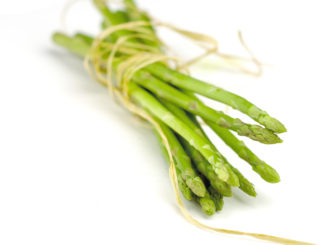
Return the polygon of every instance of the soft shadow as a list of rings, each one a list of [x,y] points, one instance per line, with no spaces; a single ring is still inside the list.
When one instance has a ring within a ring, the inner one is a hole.
[[[232,197],[234,200],[242,205],[249,206],[255,206],[259,207],[260,206],[264,206],[264,204],[270,203],[270,200],[268,198],[268,196],[264,195],[263,191],[260,190],[256,188],[257,194],[257,196],[255,197],[248,196],[248,195],[237,188],[233,188],[233,197]]]

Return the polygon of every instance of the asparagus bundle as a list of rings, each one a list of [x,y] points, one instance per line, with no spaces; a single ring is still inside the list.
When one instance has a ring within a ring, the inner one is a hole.
[[[205,133],[197,119],[201,118],[237,155],[244,160],[267,182],[276,183],[280,181],[280,177],[276,171],[253,153],[245,144],[236,137],[234,133],[265,144],[273,144],[283,142],[277,134],[285,132],[283,124],[247,100],[233,93],[194,78],[175,69],[168,65],[167,58],[164,54],[164,46],[157,36],[151,21],[147,14],[139,10],[132,0],[124,0],[124,10],[112,11],[104,1],[94,0],[95,5],[102,15],[103,19],[102,26],[104,31],[96,38],[80,33],[73,36],[68,36],[62,33],[54,33],[53,38],[54,42],[75,54],[91,61],[92,66],[91,71],[95,73],[95,78],[106,86],[125,103],[126,107],[136,108],[142,111],[153,125],[163,152],[170,164],[175,164],[175,172],[178,186],[185,199],[195,201],[201,206],[204,213],[211,215],[223,208],[223,197],[232,197],[232,187],[237,187],[245,193],[251,196],[256,196],[256,192],[252,183],[221,154]],[[205,105],[196,95],[201,95],[229,106],[245,114],[261,125],[255,125],[246,123]]]

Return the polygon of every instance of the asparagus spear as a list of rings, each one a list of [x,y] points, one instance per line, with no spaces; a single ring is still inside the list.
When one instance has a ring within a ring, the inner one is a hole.
[[[206,83],[187,75],[174,70],[164,65],[159,63],[149,65],[145,69],[159,78],[176,86],[218,101],[228,105],[235,109],[240,111],[253,119],[267,128],[277,133],[287,132],[283,124],[276,119],[270,116],[264,111],[259,108],[247,100],[235,94],[215,86],[211,84]]]
[[[259,174],[265,181],[272,183],[276,183],[280,181],[280,177],[276,170],[271,167],[257,156],[245,145],[243,141],[241,141],[236,137],[229,131],[207,120],[206,123],[232,150],[241,158],[246,161],[251,165],[253,170]]]
[[[53,41],[57,44],[67,49],[73,53],[77,55],[82,57],[86,56],[90,49],[90,45],[79,37],[70,37],[64,34],[60,33],[55,33],[52,37]]]
[[[185,153],[183,148],[174,134],[168,127],[159,120],[156,120],[167,139],[170,147],[171,147],[172,154],[175,160],[176,160],[177,168],[180,170],[182,179],[183,179],[187,186],[191,189],[193,193],[200,197],[204,197],[206,192],[206,188],[203,182],[199,176],[196,173],[191,164],[191,162],[187,154]]]
[[[184,109],[194,114],[201,116],[201,117],[216,123],[222,127],[228,128],[236,132],[242,136],[246,136],[254,140],[267,144],[279,143],[283,141],[275,134],[271,131],[267,129],[261,127],[257,125],[253,125],[247,124],[243,122],[239,119],[234,119],[227,115],[222,112],[217,111],[205,105],[199,101],[192,98],[180,91],[174,88],[154,77],[150,74],[142,70],[140,70],[134,74],[132,81],[144,87],[152,92],[157,95],[157,96],[175,104]]]
[[[212,186],[209,186],[208,190],[210,194],[211,199],[213,200],[216,208],[216,211],[221,211],[223,207],[224,203],[223,199],[223,195],[222,195],[215,190]]]
[[[204,197],[199,197],[195,196],[194,198],[200,205],[201,206],[204,213],[210,216],[214,214],[216,211],[216,206],[214,200],[207,191]]]
[[[201,206],[203,211],[208,215],[212,215],[214,214],[216,209],[215,207],[215,203],[211,197],[210,196],[208,192],[205,192],[205,195],[202,197],[196,196],[186,184],[183,179],[182,176],[180,169],[176,166],[176,172],[178,181],[178,185],[181,192],[186,199],[189,200],[195,199]],[[159,141],[163,154],[170,164],[170,160],[166,149],[162,141],[162,139],[158,132],[155,129],[155,132]],[[177,158],[179,156],[173,156],[176,162],[178,161]],[[169,144],[173,145],[173,141],[170,141]],[[173,132],[170,132],[170,133],[165,136],[167,136]]]
[[[256,197],[256,195],[257,195],[253,184],[245,177],[242,174],[239,170],[234,167],[224,158],[224,162],[228,165],[237,176],[239,180],[240,185],[239,188],[240,189],[247,194],[251,196]]]
[[[106,27],[110,25],[117,25],[128,21],[127,16],[125,12],[121,11],[112,12],[107,6],[105,0],[93,0],[94,4],[99,11],[102,15],[104,19],[103,26],[104,27]],[[119,30],[111,35],[112,40],[117,40],[118,37],[130,34],[132,32],[125,30]]]
[[[179,188],[185,199],[190,200],[194,199],[193,198],[193,194],[189,187],[186,184],[183,179],[181,175],[181,170],[180,170],[177,165],[175,168],[177,177],[178,183]],[[166,149],[162,141],[162,139],[158,132],[155,130],[154,130],[160,145],[161,149],[162,152],[168,163],[170,164],[170,160]],[[176,162],[175,158],[174,159]]]

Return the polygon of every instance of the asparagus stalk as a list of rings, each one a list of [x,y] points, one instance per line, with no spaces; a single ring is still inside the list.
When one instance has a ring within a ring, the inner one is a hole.
[[[266,181],[272,183],[276,183],[280,181],[280,177],[276,170],[271,167],[257,156],[245,145],[243,141],[241,141],[236,137],[229,131],[207,120],[206,123],[236,154],[241,158],[247,162],[251,165],[253,170],[257,173]]]
[[[126,12],[120,11],[113,12],[107,7],[106,2],[105,0],[93,0],[94,4],[99,11],[102,15],[104,19],[104,27],[106,27],[110,25],[117,25],[128,21]],[[116,37],[121,36],[126,35],[132,33],[129,31],[124,30],[120,30],[115,33],[114,34],[115,38],[118,38]]]
[[[223,103],[230,106],[235,109],[240,111],[253,119],[267,128],[277,133],[282,133],[287,131],[283,124],[276,119],[270,116],[264,111],[259,108],[247,100],[235,94],[215,86],[211,84],[206,83],[187,75],[174,70],[164,65],[159,63],[149,65],[145,69],[159,78],[176,86],[204,96]]]
[[[234,167],[224,158],[224,162],[228,165],[237,176],[239,180],[240,185],[239,188],[240,189],[247,194],[251,196],[256,197],[256,195],[257,195],[253,184],[245,177],[242,174],[239,170]]]
[[[195,196],[194,198],[200,205],[201,206],[204,213],[210,216],[214,214],[216,212],[216,208],[215,199],[212,198],[208,192],[207,191],[204,197],[199,197]]]
[[[70,37],[64,34],[60,33],[55,33],[52,37],[53,41],[57,44],[67,49],[73,53],[79,56],[84,57],[86,56],[90,49],[90,44],[89,44],[79,37]]]
[[[94,39],[90,36],[84,33],[80,32],[79,32],[77,33],[73,36],[73,37],[77,39],[79,39],[83,41],[89,45],[90,46],[91,46]]]
[[[209,189],[210,196],[214,203],[216,208],[216,211],[221,211],[223,207],[224,203],[223,199],[223,195],[222,195],[215,190],[212,186],[209,186],[208,191]]]
[[[168,127],[159,120],[156,120],[167,139],[170,147],[171,147],[172,154],[175,160],[176,160],[177,168],[180,170],[182,179],[183,179],[187,186],[191,189],[193,193],[200,197],[204,197],[206,192],[206,188],[203,182],[199,176],[196,173],[191,164],[191,162],[187,154],[185,153],[183,148],[174,134]]]
[[[175,168],[177,177],[178,183],[179,188],[185,199],[190,200],[194,199],[193,198],[193,194],[189,187],[186,184],[183,179],[181,175],[181,170],[180,170],[177,165]],[[154,130],[156,135],[159,142],[160,147],[163,154],[167,162],[170,164],[170,160],[165,146],[164,145],[162,141],[162,139],[158,132],[155,130]],[[176,162],[175,158],[174,159]]]
[[[178,185],[181,192],[185,198],[185,199],[190,200],[194,199],[199,203],[202,208],[203,212],[208,215],[212,215],[214,214],[216,210],[214,198],[210,196],[208,192],[207,191],[203,197],[199,197],[193,194],[191,190],[186,184],[183,179],[182,176],[180,169],[176,166],[176,172],[178,181]],[[162,150],[163,155],[164,155],[168,162],[169,163],[171,162],[170,161],[166,148],[163,143],[162,139],[158,132],[155,130],[156,134]],[[175,161],[177,161],[175,155],[174,157]]]
[[[201,102],[192,98],[180,91],[175,88],[170,86],[162,81],[154,77],[149,73],[142,70],[138,70],[133,77],[132,81],[144,87],[152,92],[157,96],[175,104],[180,107],[192,113],[200,116],[205,119],[209,120],[223,127],[227,128],[236,132],[242,136],[246,136],[254,140],[267,144],[279,143],[283,141],[275,134],[271,131],[267,129],[261,127],[257,125],[253,125],[247,124],[243,122],[239,119],[234,119],[227,115],[222,112],[217,111],[205,105]]]

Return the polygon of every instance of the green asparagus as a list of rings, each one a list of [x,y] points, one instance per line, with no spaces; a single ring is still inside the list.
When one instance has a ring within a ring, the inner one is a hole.
[[[241,174],[241,172],[229,163],[207,136],[195,116],[201,117],[210,128],[231,148],[244,160],[248,162],[256,173],[268,182],[275,183],[279,181],[279,176],[274,169],[261,160],[229,130],[233,131],[241,136],[245,136],[265,144],[271,144],[283,142],[276,133],[286,132],[284,125],[247,100],[233,93],[196,79],[172,69],[164,63],[155,62],[135,72],[126,88],[132,102],[148,113],[157,122],[168,141],[176,166],[176,175],[180,191],[187,200],[194,200],[198,202],[206,214],[211,215],[223,208],[223,197],[232,196],[231,186],[236,186],[249,195],[256,196],[253,184]],[[113,63],[113,70],[116,74],[119,67],[133,55],[142,52],[146,53],[151,52],[157,53],[163,50],[154,29],[151,25],[145,25],[139,34],[136,29],[124,29],[117,31],[100,41],[99,49],[91,57],[101,64],[100,71],[105,77],[108,56],[111,48],[119,38],[131,34],[136,35],[120,46]],[[103,17],[103,28],[107,28],[132,21],[150,21],[149,16],[138,9],[133,0],[124,0],[125,7],[123,10],[113,11],[108,7],[104,0],[94,0],[95,5]],[[61,33],[55,33],[53,37],[54,42],[81,57],[90,54],[94,38],[83,33],[78,33],[71,37]],[[225,104],[247,115],[263,126],[249,124],[208,107],[194,95],[198,94]],[[144,31],[153,37],[141,37]],[[162,146],[164,154],[166,155],[166,149]]]
[[[230,185],[234,185],[236,183],[229,183],[230,182],[228,169],[221,158],[219,152],[212,150],[210,146],[208,141],[204,138],[198,135],[186,124],[179,119],[172,113],[159,103],[154,97],[134,83],[130,83],[128,87],[129,93],[134,100],[141,106],[145,108],[180,135],[184,138],[205,157],[212,166],[214,170],[222,180],[228,182]]]
[[[207,120],[206,123],[232,150],[237,153],[239,157],[246,161],[251,165],[253,170],[259,174],[262,178],[268,182],[272,183],[276,183],[280,181],[280,177],[276,170],[257,157],[243,142],[238,139],[229,131]]]
[[[183,179],[187,186],[191,189],[193,193],[200,197],[204,197],[206,192],[206,187],[201,179],[196,173],[191,164],[189,156],[185,153],[183,148],[176,137],[170,129],[164,124],[160,120],[156,120],[162,131],[166,137],[170,147],[171,147],[171,152],[173,156],[176,161],[177,166],[176,167],[180,170],[182,179]]]
[[[192,113],[200,116],[206,119],[216,123],[221,126],[232,130],[236,132],[242,136],[246,136],[254,140],[267,144],[279,143],[283,141],[275,134],[271,131],[263,128],[257,125],[251,125],[243,123],[240,119],[234,119],[227,115],[222,112],[216,111],[205,105],[199,101],[194,100],[185,94],[180,91],[157,79],[150,74],[144,71],[140,70],[133,77],[132,81],[148,89],[152,92],[159,97],[169,101],[186,110]]]
[[[178,183],[179,188],[185,199],[190,200],[194,199],[193,198],[193,194],[189,187],[186,185],[181,175],[181,171],[176,165],[175,167]],[[155,133],[159,142],[159,144],[161,148],[162,153],[167,161],[170,165],[170,161],[168,153],[166,148],[159,133],[155,130]],[[175,157],[174,160],[176,163]]]
[[[156,63],[148,66],[146,68],[150,73],[165,81],[170,83],[176,86],[204,96],[218,101],[230,106],[235,109],[240,111],[253,119],[267,128],[277,133],[282,133],[287,131],[283,124],[276,119],[271,117],[264,111],[245,99],[235,94],[215,86],[211,84],[206,83],[187,75],[174,70],[162,64]]]

